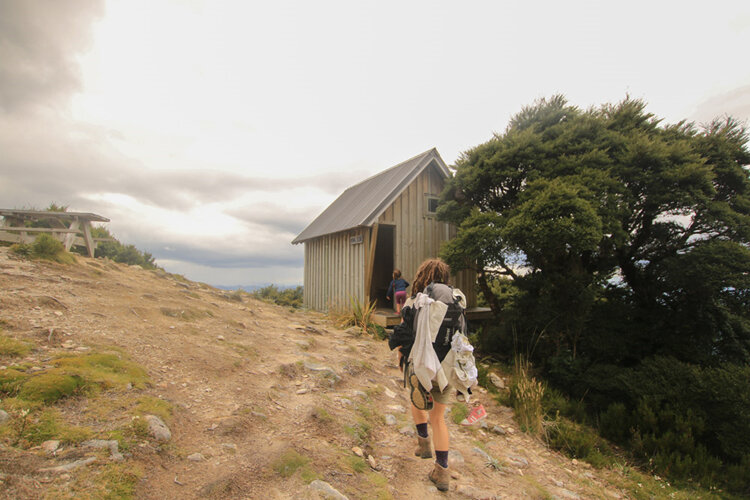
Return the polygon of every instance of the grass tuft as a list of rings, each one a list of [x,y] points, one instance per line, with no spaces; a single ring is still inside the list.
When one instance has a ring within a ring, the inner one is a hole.
[[[466,404],[460,402],[452,404],[450,414],[452,422],[456,424],[460,424],[469,414],[470,410]]]
[[[0,356],[17,357],[23,357],[31,351],[31,346],[27,343],[4,335],[0,335]]]
[[[283,478],[288,478],[295,474],[299,469],[300,477],[305,483],[309,483],[319,478],[318,474],[310,467],[310,459],[300,454],[295,449],[288,449],[278,458],[271,464],[273,470]]]
[[[531,374],[531,363],[518,354],[515,359],[514,369],[510,385],[510,400],[513,407],[516,419],[523,431],[539,436],[544,432],[543,419],[544,414],[542,403],[545,388],[543,383],[535,379]]]

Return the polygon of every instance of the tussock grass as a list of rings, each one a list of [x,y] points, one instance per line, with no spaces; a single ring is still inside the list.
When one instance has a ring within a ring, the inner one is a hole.
[[[31,345],[25,342],[0,334],[0,356],[17,357],[21,357],[26,355],[32,350]]]
[[[288,448],[282,455],[272,462],[271,466],[274,471],[283,478],[288,478],[292,476],[298,471],[300,472],[300,477],[305,483],[309,483],[318,478],[318,474],[310,467],[310,459],[298,453],[295,449]]]
[[[531,363],[520,355],[516,355],[513,373],[510,384],[510,401],[516,417],[522,431],[539,436],[544,432],[543,421],[544,414],[542,403],[545,387],[543,383],[535,379],[531,374]]]
[[[12,367],[5,370],[0,370],[0,394],[12,396],[16,394],[28,377],[28,376],[25,372]]]
[[[125,386],[129,383],[136,387],[144,387],[149,380],[147,372],[137,364],[112,353],[94,353],[78,356],[65,356],[52,361],[52,363],[60,372],[80,377],[85,381],[87,388],[96,387],[106,389]]]
[[[330,306],[328,310],[328,318],[339,328],[358,327],[362,333],[368,333],[372,335],[377,336],[379,332],[378,327],[371,321],[375,310],[375,301],[368,304],[364,304],[356,297],[350,296],[349,306]]]
[[[169,423],[171,421],[174,409],[173,404],[156,397],[148,396],[143,396],[138,399],[135,409],[135,413],[140,416],[147,415],[154,415],[160,417],[165,423]]]
[[[160,310],[162,314],[168,317],[174,318],[178,319],[182,321],[193,321],[205,317],[210,316],[214,315],[208,311],[199,311],[188,308],[180,309],[171,308],[165,307],[161,307]]]

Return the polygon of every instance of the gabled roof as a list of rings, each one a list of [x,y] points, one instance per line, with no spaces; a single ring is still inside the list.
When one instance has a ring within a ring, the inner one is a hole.
[[[374,224],[378,218],[427,166],[434,165],[441,174],[448,178],[451,174],[435,147],[348,188],[291,242],[295,244],[321,236],[358,227],[368,227]]]

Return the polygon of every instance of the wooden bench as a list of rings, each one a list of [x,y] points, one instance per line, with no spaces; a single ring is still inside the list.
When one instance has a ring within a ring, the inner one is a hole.
[[[95,248],[99,241],[109,240],[105,238],[91,238],[91,222],[110,222],[107,218],[92,213],[72,212],[55,212],[30,210],[0,209],[0,215],[3,219],[0,223],[0,241],[15,243],[33,243],[38,233],[44,233],[51,234],[59,239],[68,252],[73,245],[85,246],[90,257],[94,257]],[[60,226],[51,228],[35,227],[27,227],[26,224],[41,221],[50,221]]]

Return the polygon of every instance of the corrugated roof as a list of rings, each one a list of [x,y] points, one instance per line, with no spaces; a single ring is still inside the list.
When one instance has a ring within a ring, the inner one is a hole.
[[[385,210],[410,183],[428,166],[434,163],[438,170],[448,178],[451,174],[435,147],[348,188],[293,240],[293,244],[301,243],[307,240],[328,234],[363,226],[371,226]]]

